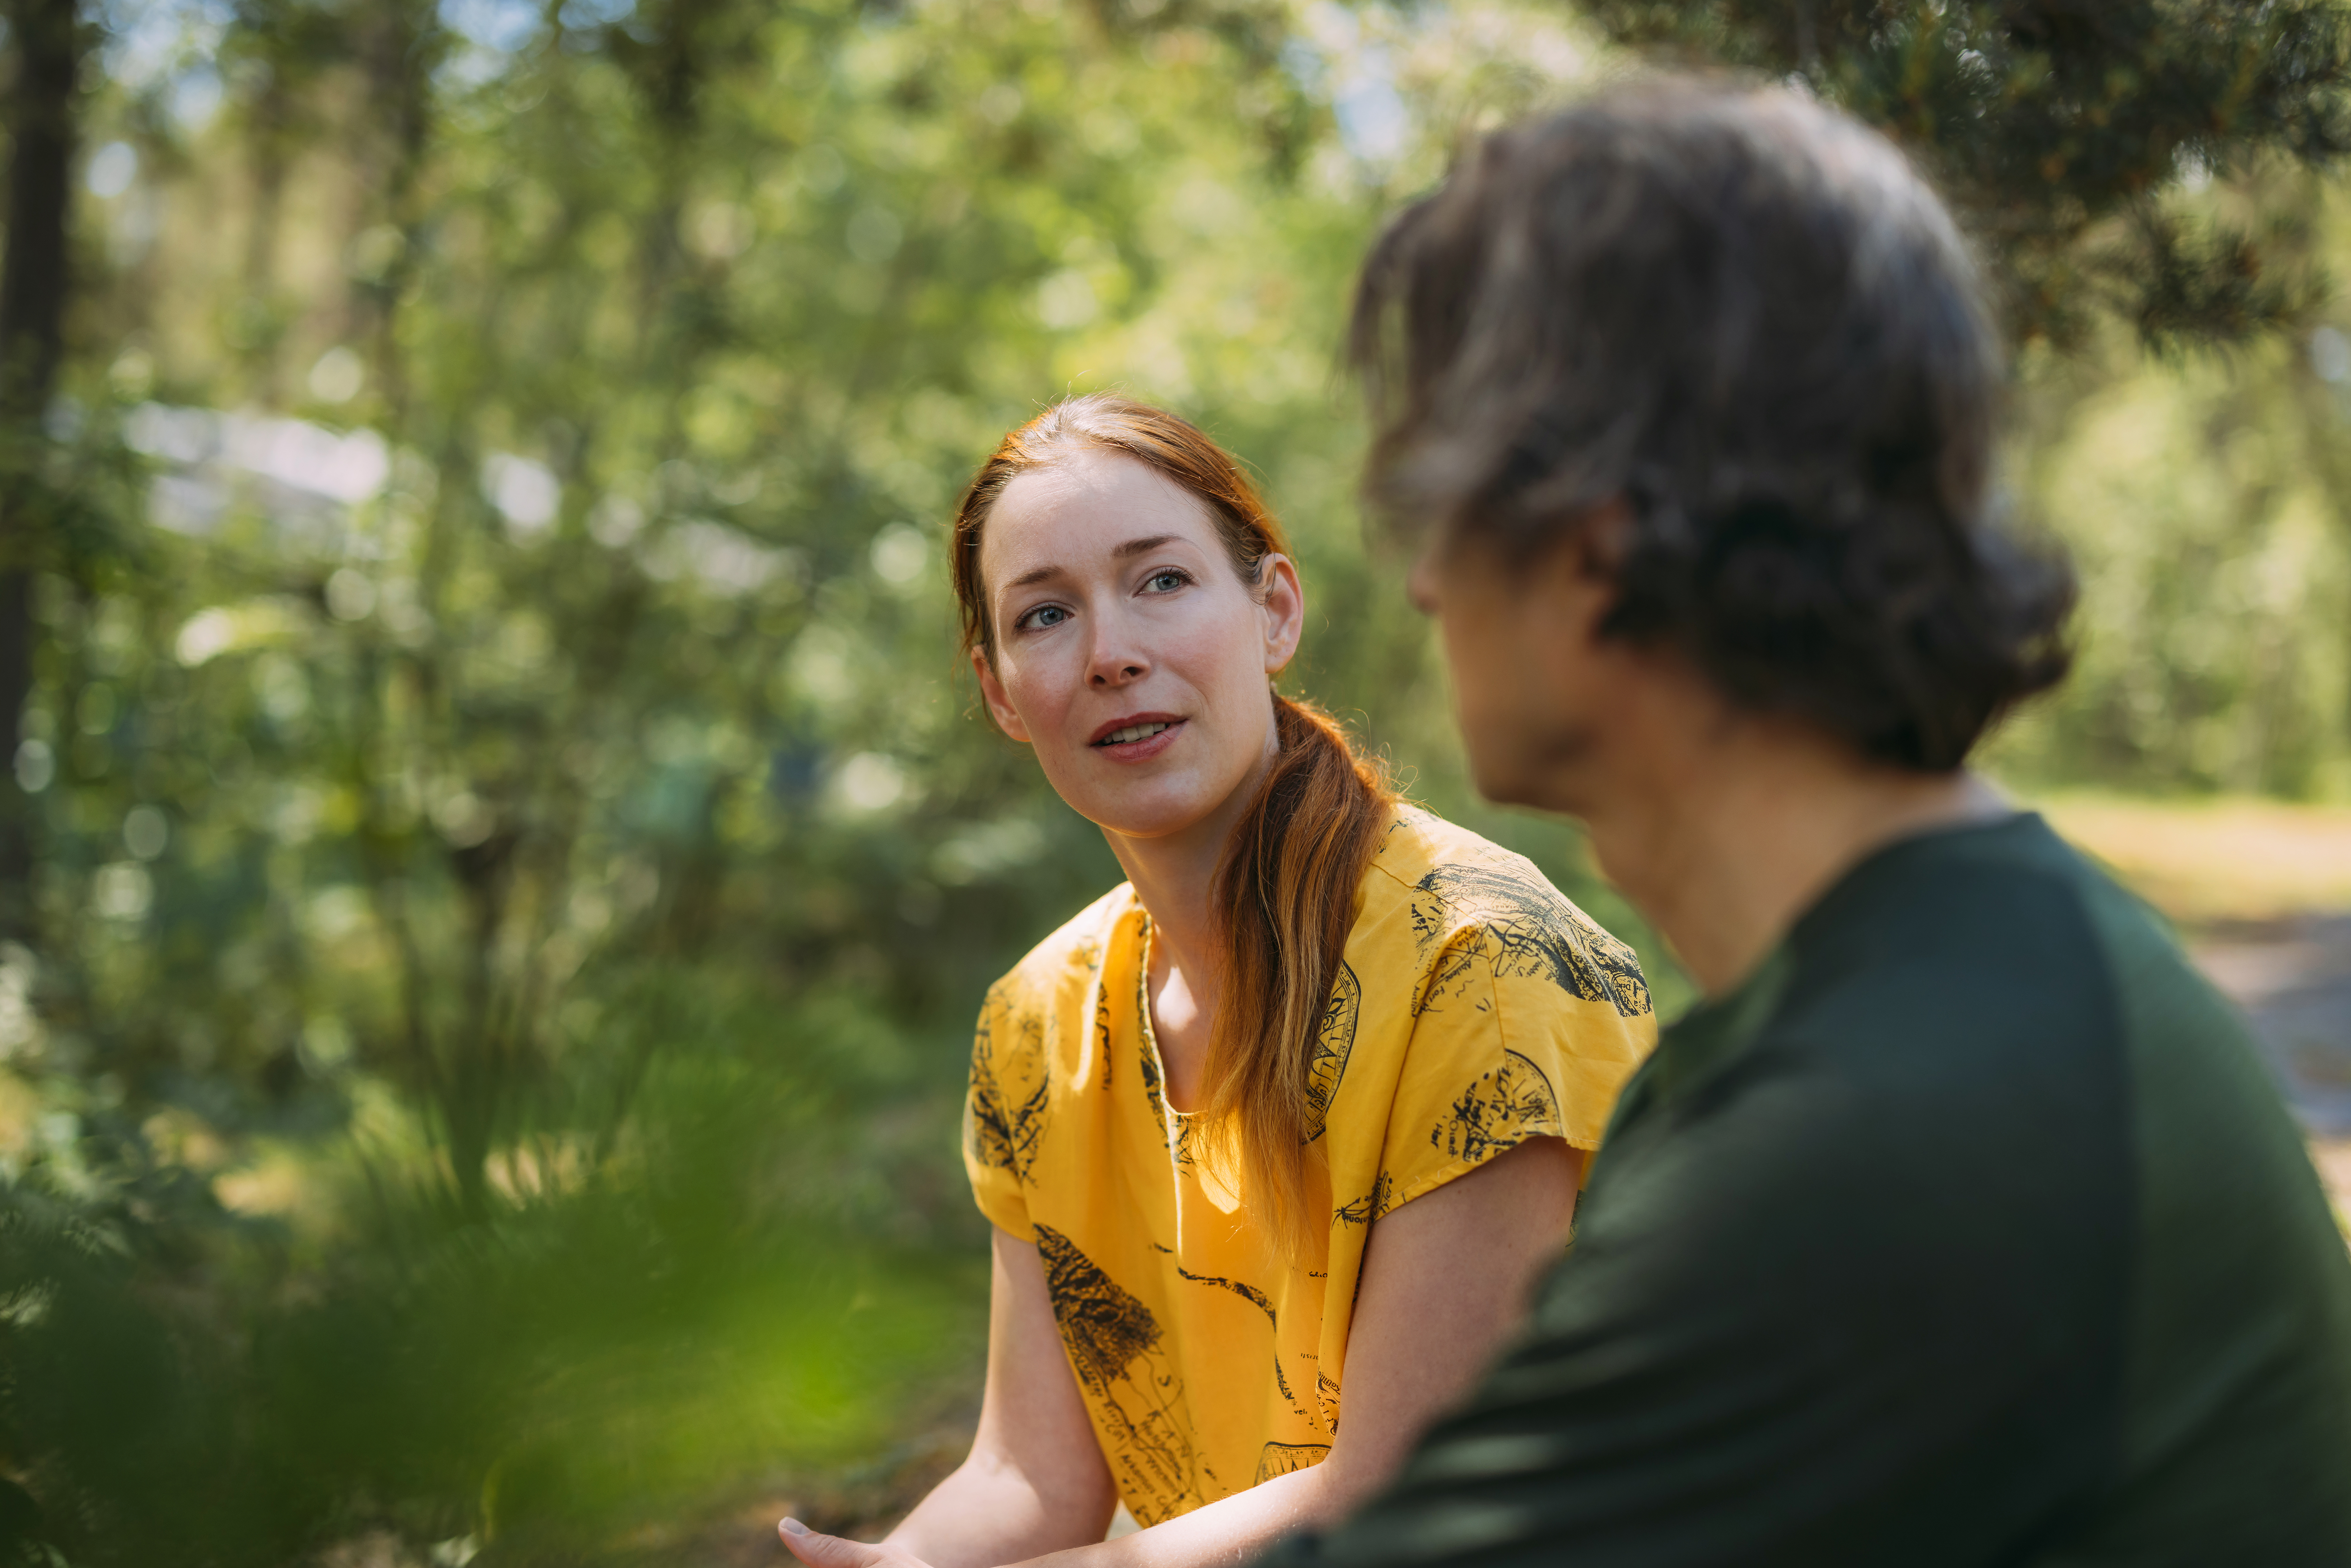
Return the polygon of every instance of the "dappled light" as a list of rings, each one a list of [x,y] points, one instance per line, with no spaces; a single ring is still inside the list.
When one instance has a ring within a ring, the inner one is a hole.
[[[0,1557],[21,1538],[70,1564],[768,1563],[778,1511],[832,1531],[880,1528],[956,1458],[977,1411],[988,1259],[955,1147],[974,1021],[991,980],[1120,876],[1107,848],[989,721],[957,653],[946,528],[963,485],[1001,434],[1063,393],[1113,388],[1178,410],[1253,465],[1296,544],[1309,606],[1303,651],[1284,677],[1387,755],[1410,796],[1524,855],[1639,956],[1665,1016],[1693,994],[1670,955],[1592,868],[1572,824],[1484,806],[1469,788],[1433,637],[1405,598],[1403,555],[1357,506],[1363,415],[1337,365],[1355,269],[1382,219],[1433,183],[1466,138],[1628,68],[1626,7],[1461,0],[1407,5],[1287,0],[748,0],[125,1],[83,5],[59,357],[38,406],[0,408],[0,510],[30,653],[14,718],[0,951]],[[2230,353],[2176,348],[2138,315],[2068,292],[2018,344],[2007,504],[2083,563],[2078,675],[1999,735],[1988,761],[2213,943],[2351,905],[2351,316],[2339,299],[2262,295]],[[2351,258],[2346,192],[2266,146],[2145,208],[2182,224],[2297,212],[2283,268]],[[2351,1133],[2351,1054],[2285,1045],[2280,1071]],[[2177,815],[2179,797],[2298,802],[2235,818]],[[2080,235],[2032,229],[2035,287]],[[2259,859],[2254,909],[2203,873]],[[2133,853],[2192,819],[2204,851]]]

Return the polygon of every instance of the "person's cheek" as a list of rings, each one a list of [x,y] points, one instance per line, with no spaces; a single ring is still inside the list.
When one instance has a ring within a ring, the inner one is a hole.
[[[1029,716],[1033,730],[1058,737],[1070,712],[1073,695],[1071,687],[1078,675],[1066,648],[1048,648],[1033,653],[1024,665],[1024,713]]]

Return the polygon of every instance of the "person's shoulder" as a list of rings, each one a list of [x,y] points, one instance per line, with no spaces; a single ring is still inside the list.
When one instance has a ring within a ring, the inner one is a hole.
[[[2276,1102],[2239,1019],[2148,911],[2033,815],[2023,813],[1921,833],[1870,854],[1799,918],[1782,949],[1782,979],[1754,1036],[1754,1047],[1717,1060],[1771,1061],[1772,1071],[1812,1071],[1855,1092],[1849,1109],[1893,1141],[1924,1150],[1923,1125],[1962,1124],[2022,1156],[2018,1125],[2064,1111],[2067,1131],[2047,1153],[2064,1161],[2094,1150],[2118,1160],[2149,1094],[2185,1071],[2208,1091],[2179,1108],[2184,1124],[2210,1140],[2246,1102]],[[2210,1092],[2213,1079],[2241,1080],[2238,1096]]]
[[[1409,929],[1421,970],[1442,965],[1444,954],[1479,953],[1512,970],[1541,974],[1583,999],[1611,1001],[1626,1017],[1646,1015],[1651,1008],[1648,988],[1635,951],[1573,904],[1531,861],[1417,806],[1399,806],[1367,876],[1363,918],[1397,921]]]
[[[1389,884],[1405,895],[1431,894],[1442,888],[1491,885],[1496,899],[1564,899],[1531,861],[1419,806],[1400,802],[1395,808],[1370,867],[1373,880]],[[1470,904],[1456,899],[1466,912]]]
[[[1926,1016],[1972,1028],[1997,1014],[2002,1037],[2019,1041],[2051,1034],[2074,1039],[2119,1028],[2127,994],[2116,985],[2120,967],[2137,967],[2139,986],[2162,976],[2197,985],[2187,960],[2145,910],[2032,813],[2019,813],[1991,821],[1938,830],[1894,843],[1865,858],[1797,921],[1788,943],[1797,971],[1781,1012],[1784,1019],[1809,1020],[1825,1009],[1885,1024]],[[1991,1066],[1988,1052],[1968,1053],[1978,1066]]]
[[[1122,883],[1081,910],[1042,939],[989,988],[991,1005],[1008,1006],[1049,998],[1071,979],[1089,980],[1102,967],[1104,953],[1120,919],[1136,907],[1132,883]]]

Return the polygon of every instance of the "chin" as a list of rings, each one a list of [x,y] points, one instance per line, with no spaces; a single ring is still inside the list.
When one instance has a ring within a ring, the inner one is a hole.
[[[1180,788],[1145,788],[1098,794],[1083,802],[1071,802],[1081,814],[1108,832],[1136,839],[1162,838],[1185,831],[1211,814],[1219,801],[1203,798],[1200,791]]]
[[[1497,758],[1472,749],[1469,759],[1471,781],[1480,796],[1493,803],[1572,815],[1580,815],[1572,790],[1563,789],[1558,768],[1542,766],[1538,758],[1520,754]]]
[[[1210,814],[1207,810],[1171,809],[1162,811],[1112,810],[1091,819],[1104,831],[1126,839],[1149,840],[1174,837],[1196,826]]]
[[[1540,807],[1543,804],[1531,782],[1514,771],[1507,771],[1479,765],[1473,761],[1470,778],[1479,794],[1489,802],[1501,805],[1530,807]]]
[[[1480,794],[1494,802],[1583,818],[1593,787],[1604,775],[1604,723],[1572,716],[1519,714],[1474,727],[1465,721],[1462,729],[1471,778]]]

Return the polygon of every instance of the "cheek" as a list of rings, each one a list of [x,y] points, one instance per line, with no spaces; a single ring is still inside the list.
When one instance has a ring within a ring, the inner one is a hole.
[[[1034,733],[1048,729],[1056,718],[1067,709],[1073,693],[1071,674],[1050,656],[1039,657],[1033,651],[1025,651],[1020,658],[1000,653],[997,674],[1007,699]]]
[[[1212,681],[1220,690],[1250,688],[1266,684],[1265,653],[1266,638],[1263,612],[1250,600],[1237,594],[1232,601],[1218,605],[1218,612],[1186,626],[1179,634],[1182,663],[1206,684]]]
[[[1462,706],[1482,705],[1492,694],[1503,660],[1496,653],[1497,631],[1490,620],[1456,611],[1447,612],[1442,624],[1447,657]]]
[[[1544,673],[1536,667],[1504,606],[1489,606],[1482,612],[1468,610],[1447,613],[1444,622],[1445,638],[1458,710],[1467,727],[1479,730],[1499,723],[1506,726],[1531,707],[1540,707],[1543,700]]]
[[[1231,626],[1200,630],[1167,649],[1163,662],[1196,689],[1214,695],[1220,702],[1242,695],[1265,682],[1259,640],[1249,635],[1247,628]]]

